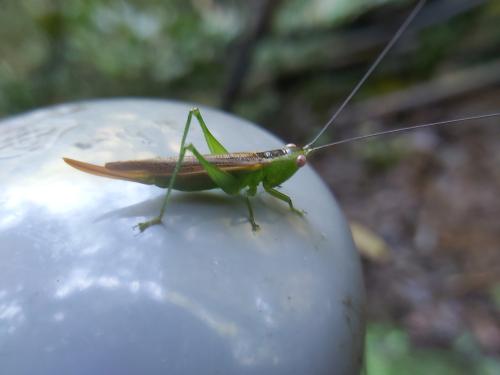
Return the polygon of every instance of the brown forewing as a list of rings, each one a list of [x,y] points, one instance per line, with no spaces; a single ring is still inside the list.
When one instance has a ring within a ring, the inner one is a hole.
[[[176,156],[168,158],[158,158],[152,159],[111,162],[105,164],[104,168],[110,172],[125,173],[137,173],[155,176],[169,176],[173,173],[177,160]],[[263,164],[268,163],[270,161],[260,157],[255,153],[248,153],[231,153],[219,155],[204,155],[204,158],[210,163],[225,171],[254,170],[261,168]],[[190,155],[186,155],[179,170],[179,176],[198,174],[204,174],[206,171],[195,157]]]

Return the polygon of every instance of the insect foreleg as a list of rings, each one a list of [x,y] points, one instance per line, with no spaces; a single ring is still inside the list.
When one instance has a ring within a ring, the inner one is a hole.
[[[292,211],[300,215],[301,217],[305,212],[305,211],[294,208],[291,198],[285,194],[273,188],[264,185],[264,187],[265,191],[274,197],[287,203]]]

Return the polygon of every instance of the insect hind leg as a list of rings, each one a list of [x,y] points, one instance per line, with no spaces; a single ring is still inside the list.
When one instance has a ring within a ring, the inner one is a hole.
[[[148,228],[153,225],[161,224],[164,215],[168,204],[170,195],[174,185],[176,178],[181,166],[187,149],[185,145],[186,140],[190,127],[192,118],[196,111],[200,112],[196,109],[189,110],[189,112],[184,129],[183,134],[181,141],[180,151],[178,159],[171,177],[167,191],[159,214],[158,216],[148,221],[137,224],[137,228],[142,232]]]
[[[228,152],[217,139],[211,134],[202,117],[199,109],[195,108],[190,110],[185,125],[181,142],[179,157],[175,166],[160,212],[158,216],[148,221],[140,223],[136,226],[142,232],[153,225],[161,224],[164,215],[169,201],[170,195],[187,150],[193,153],[210,177],[225,193],[232,195],[237,194],[241,188],[241,184],[239,180],[230,174],[222,170],[215,165],[208,162],[198,151],[192,144],[185,145],[188,132],[190,128],[192,117],[196,117],[201,127],[208,146],[212,154],[224,154]],[[253,217],[253,212],[247,197],[247,205],[249,209],[251,223],[254,230],[259,229]]]

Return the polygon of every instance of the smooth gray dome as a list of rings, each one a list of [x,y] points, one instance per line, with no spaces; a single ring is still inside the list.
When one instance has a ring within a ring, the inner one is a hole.
[[[304,219],[291,212],[285,204],[262,192],[253,200],[256,220],[262,230],[253,233],[242,198],[227,196],[219,190],[199,193],[174,192],[164,223],[139,234],[132,226],[158,214],[165,191],[156,187],[96,177],[78,171],[63,163],[62,156],[94,163],[176,155],[190,105],[175,102],[127,99],[75,103],[38,110],[0,122],[0,373],[6,374],[357,374],[362,355],[364,298],[360,265],[346,222],[327,188],[309,166],[302,168],[281,190],[292,197],[296,207],[308,211]],[[217,111],[200,108],[210,130],[229,151],[260,151],[285,145],[265,131],[245,121]],[[200,129],[194,122],[189,138],[201,151],[208,151]]]

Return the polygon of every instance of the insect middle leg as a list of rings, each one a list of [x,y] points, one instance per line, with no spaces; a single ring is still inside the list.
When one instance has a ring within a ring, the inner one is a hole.
[[[193,153],[213,181],[225,192],[230,195],[234,195],[238,194],[244,185],[243,181],[220,169],[206,160],[192,144],[185,147]],[[249,220],[254,231],[259,230],[259,225],[255,221],[253,211],[249,197],[255,196],[257,189],[257,185],[251,185],[246,193],[245,200],[249,214]]]
[[[250,198],[251,197],[255,196],[257,191],[257,186],[255,185],[250,187],[246,193],[245,200],[247,207],[249,215],[249,220],[252,226],[253,231],[256,231],[260,229],[260,226],[255,222],[253,209],[251,205]]]

